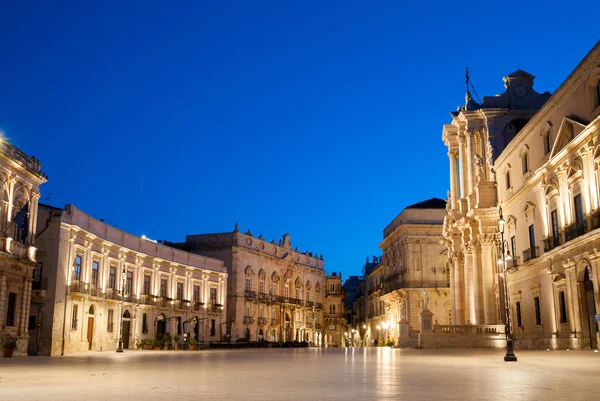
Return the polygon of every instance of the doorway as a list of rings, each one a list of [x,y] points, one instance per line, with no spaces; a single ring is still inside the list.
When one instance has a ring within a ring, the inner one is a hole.
[[[156,323],[156,337],[164,335],[166,332],[166,320],[165,315],[161,313],[157,318]]]
[[[87,332],[88,350],[92,350],[93,337],[94,329],[94,321],[95,309],[93,305],[91,305],[88,312],[88,317]]]
[[[593,350],[598,348],[597,340],[598,326],[596,319],[596,310],[592,274],[590,266],[586,266],[582,285],[581,304],[583,326],[584,333],[589,335],[590,341],[590,346]]]
[[[122,335],[123,347],[124,349],[128,349],[129,347],[130,331],[130,319],[131,317],[129,311],[126,310],[123,314],[123,324]]]

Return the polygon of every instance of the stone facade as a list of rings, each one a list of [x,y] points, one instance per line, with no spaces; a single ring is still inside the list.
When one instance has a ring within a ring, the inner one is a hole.
[[[186,236],[186,242],[174,245],[191,252],[223,260],[229,274],[228,285],[228,309],[227,313],[228,331],[233,341],[243,338],[249,341],[268,341],[273,342],[306,341],[314,345],[325,345],[323,312],[326,295],[324,263],[323,258],[308,252],[300,253],[297,248],[293,251],[289,234],[284,235],[279,241],[266,241],[261,234],[257,239],[249,230],[245,234],[240,232],[237,225],[233,232]]]
[[[405,208],[384,230],[384,239],[379,246],[383,252],[380,265],[371,271],[367,277],[367,287],[369,291],[369,313],[368,336],[379,343],[392,341],[397,345],[402,346],[415,345],[420,331],[420,314],[426,307],[433,315],[433,320],[443,325],[448,324],[451,318],[449,283],[449,277],[442,234],[442,226],[446,211],[446,201],[434,198]]]
[[[518,347],[543,348],[598,348],[598,324],[595,319],[600,310],[598,286],[600,264],[597,249],[600,242],[600,215],[598,173],[600,162],[600,42],[589,53],[551,97],[549,93],[539,94],[533,89],[534,76],[520,70],[504,78],[506,91],[494,97],[485,97],[481,105],[473,101],[468,92],[466,105],[452,113],[452,123],[443,127],[443,139],[449,150],[450,168],[450,201],[443,232],[448,245],[448,261],[451,267],[452,315],[456,317],[454,324],[487,327],[506,323],[505,305],[509,305],[511,326]],[[504,298],[504,264],[507,268],[509,302]],[[500,212],[505,223],[501,235],[499,227]]]
[[[39,186],[47,181],[47,177],[41,172],[40,163],[37,159],[28,156],[0,136],[0,191],[2,203],[0,210],[1,233],[0,238],[0,332],[5,332],[18,337],[16,354],[23,354],[27,352],[28,336],[28,329],[30,325],[30,302],[32,294],[32,279],[36,261],[35,233],[38,213]]]
[[[71,204],[62,209],[41,205],[38,220],[39,271],[37,276],[47,289],[44,295],[33,301],[32,310],[38,317],[39,327],[32,331],[30,341],[38,355],[60,355],[91,350],[116,350],[122,333],[123,348],[135,348],[137,340],[154,339],[157,334],[183,335],[188,333],[199,341],[216,341],[221,339],[221,325],[225,319],[227,292],[227,273],[222,261],[189,253],[126,233],[86,214]]]
[[[345,346],[347,342],[346,339],[347,336],[345,311],[344,292],[342,286],[342,278],[341,273],[334,273],[326,277],[325,285],[326,291],[326,295],[324,305],[325,309],[324,314],[324,325],[325,345],[336,347]]]

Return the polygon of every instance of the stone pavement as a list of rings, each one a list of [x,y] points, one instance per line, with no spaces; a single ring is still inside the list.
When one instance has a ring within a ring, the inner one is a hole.
[[[0,401],[71,400],[91,401],[160,400],[341,400],[423,400],[533,401],[538,400],[600,400],[600,354],[589,351],[517,351],[518,363],[504,363],[502,350],[403,350],[385,348],[351,349],[267,349],[224,351],[128,351],[123,354],[105,352],[62,357],[16,357],[12,359],[0,359]]]

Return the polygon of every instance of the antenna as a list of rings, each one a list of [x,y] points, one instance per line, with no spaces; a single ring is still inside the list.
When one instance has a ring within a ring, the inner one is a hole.
[[[478,103],[482,103],[480,98],[470,78],[468,68],[466,68],[466,74],[465,81],[466,85],[467,93],[469,93],[469,89],[472,89],[477,99]]]

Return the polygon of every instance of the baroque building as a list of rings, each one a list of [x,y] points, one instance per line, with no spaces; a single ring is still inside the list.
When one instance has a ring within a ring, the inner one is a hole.
[[[222,261],[182,251],[146,238],[132,235],[109,225],[81,211],[72,205],[66,205],[63,209],[40,204],[38,223],[39,264],[33,282],[45,290],[38,299],[34,299],[31,312],[39,323],[30,333],[30,345],[38,355],[61,355],[90,350],[116,350],[120,339],[124,349],[133,348],[138,340],[153,339],[158,335],[168,334],[172,336],[188,334],[199,341],[217,341],[221,339],[221,325],[225,319],[227,292],[227,273]]]
[[[228,331],[231,340],[244,339],[248,341],[263,341],[276,342],[305,341],[314,345],[325,346],[328,342],[330,332],[325,333],[323,316],[325,299],[327,295],[323,256],[314,255],[307,251],[302,253],[292,247],[289,234],[285,234],[279,241],[266,241],[262,235],[257,238],[253,236],[249,229],[245,234],[240,232],[237,223],[233,232],[186,236],[186,242],[173,245],[194,253],[222,260],[227,268],[229,276],[228,283],[228,308],[227,313]],[[331,322],[328,327],[336,325],[340,324]]]
[[[506,92],[494,97],[484,97],[482,104],[476,103],[467,91],[467,103],[452,115],[452,123],[443,127],[443,139],[449,150],[450,166],[450,202],[444,225],[444,234],[449,248],[448,261],[452,268],[451,281],[452,312],[458,325],[493,325],[506,322],[505,304],[509,306],[511,327],[518,347],[539,348],[597,348],[600,299],[598,290],[599,270],[600,212],[598,170],[600,163],[600,41],[552,95],[537,93],[533,88],[534,76],[521,70],[504,77]],[[504,295],[504,263],[507,268],[508,301]],[[502,216],[503,236],[498,232]]]
[[[37,222],[38,202],[40,195],[39,186],[47,181],[47,177],[41,170],[40,162],[35,158],[26,155],[0,135],[0,191],[2,203],[0,210],[1,231],[0,240],[0,332],[6,332],[18,338],[15,354],[26,354],[28,341],[28,330],[31,324],[29,316],[33,273],[36,263],[35,231]]]
[[[324,334],[326,338],[326,345],[336,347],[342,347],[346,345],[346,338],[348,333],[346,331],[346,323],[344,295],[342,284],[342,278],[341,273],[333,273],[325,277],[326,296],[324,305],[325,309],[324,314]]]
[[[407,207],[383,230],[384,239],[379,245],[383,252],[380,265],[369,274],[368,285],[370,289],[370,308],[369,313],[372,317],[369,325],[373,337],[379,336],[378,342],[391,340],[398,346],[415,345],[420,331],[420,314],[426,306],[438,324],[449,324],[451,317],[449,282],[449,275],[443,242],[442,231],[443,223],[446,212],[446,201],[437,198],[433,198]]]

